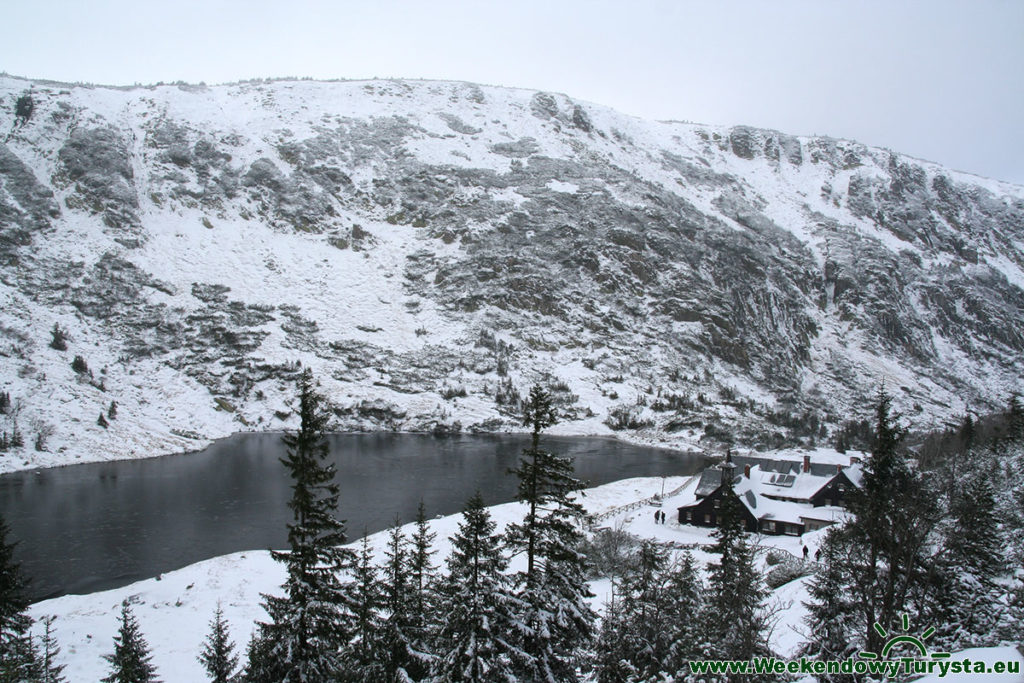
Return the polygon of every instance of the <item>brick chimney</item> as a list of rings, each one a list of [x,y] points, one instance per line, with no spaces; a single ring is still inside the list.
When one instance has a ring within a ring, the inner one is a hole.
[[[802,473],[806,473],[810,472],[810,456],[806,454],[803,458],[803,462]]]
[[[750,474],[751,468],[749,464],[748,464],[744,466],[744,474],[745,478],[750,478]]]

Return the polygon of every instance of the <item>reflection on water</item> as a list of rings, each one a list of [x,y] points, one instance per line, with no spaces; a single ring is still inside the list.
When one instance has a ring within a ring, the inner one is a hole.
[[[201,453],[92,464],[0,476],[0,514],[9,524],[24,574],[32,579],[30,594],[34,600],[112,588],[205,559],[241,550],[285,547],[290,484],[280,458],[284,453],[279,434],[239,434],[216,443]],[[513,500],[517,486],[508,472],[530,440],[528,435],[467,435],[447,437],[387,433],[331,435],[330,444],[340,483],[339,516],[347,520],[350,539],[384,529],[398,517],[409,522],[422,499],[430,516],[458,513],[466,499],[479,489],[488,505]],[[577,475],[593,486],[628,477],[691,474],[703,465],[699,456],[631,445],[605,438],[545,437],[541,443],[550,450],[575,457]]]

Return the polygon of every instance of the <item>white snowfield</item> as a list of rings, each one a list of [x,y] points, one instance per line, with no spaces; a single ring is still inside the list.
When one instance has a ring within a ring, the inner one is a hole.
[[[253,630],[254,621],[267,618],[260,606],[262,593],[280,594],[285,574],[283,565],[273,561],[267,551],[247,551],[219,557],[121,588],[87,595],[70,595],[34,604],[29,613],[35,618],[56,614],[55,630],[62,650],[60,658],[69,682],[97,681],[109,673],[103,655],[111,653],[122,600],[129,599],[151,650],[158,675],[167,683],[192,683],[206,679],[196,657],[208,631],[208,623],[218,602],[222,607],[237,649],[242,652]],[[682,526],[676,522],[674,505],[681,497],[665,499],[662,509],[667,513],[667,524],[654,522],[654,507],[643,505],[634,508],[631,504],[680,487],[693,479],[686,477],[628,479],[587,490],[581,501],[591,516],[628,506],[603,524],[662,542],[687,545],[711,543],[710,529]],[[782,655],[792,654],[802,638],[804,579],[781,586],[771,599],[783,608],[782,617],[774,632],[772,644]],[[432,520],[429,527],[437,534],[434,559],[442,565],[451,547],[448,538],[456,532],[461,514]],[[758,543],[798,555],[804,542],[814,551],[819,534],[805,534],[802,540],[794,537],[758,537]],[[488,508],[500,531],[509,523],[521,519],[525,508],[516,502]],[[596,609],[601,610],[611,591],[609,579],[599,579],[591,583]],[[368,537],[378,560],[382,561],[387,531]],[[713,557],[699,548],[691,551],[701,567]],[[520,568],[520,558],[513,558],[512,569]],[[408,523],[403,530],[410,535],[414,526]]]

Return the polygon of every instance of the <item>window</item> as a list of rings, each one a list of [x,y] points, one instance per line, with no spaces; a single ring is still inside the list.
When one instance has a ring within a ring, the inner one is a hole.
[[[690,511],[686,511],[685,514],[685,520],[687,521],[691,521],[692,517],[692,512]]]
[[[705,513],[704,520],[705,524],[710,524],[711,522],[711,516],[708,512],[706,515]]]
[[[715,499],[714,502],[714,507],[716,510],[720,509],[721,505],[721,499]]]

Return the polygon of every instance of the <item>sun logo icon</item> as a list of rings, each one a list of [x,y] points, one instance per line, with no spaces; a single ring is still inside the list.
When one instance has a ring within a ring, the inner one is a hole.
[[[901,615],[904,634],[890,637],[887,631],[877,621],[873,625],[875,631],[883,638],[888,638],[880,654],[872,652],[859,652],[859,658],[872,660],[881,659],[887,659],[889,654],[898,644],[909,644],[917,648],[920,658],[930,656],[924,642],[935,633],[935,627],[930,627],[923,632],[920,637],[908,634],[910,626],[910,620],[908,614],[904,613]],[[936,652],[931,654],[932,659],[945,659],[951,657],[950,653]]]

